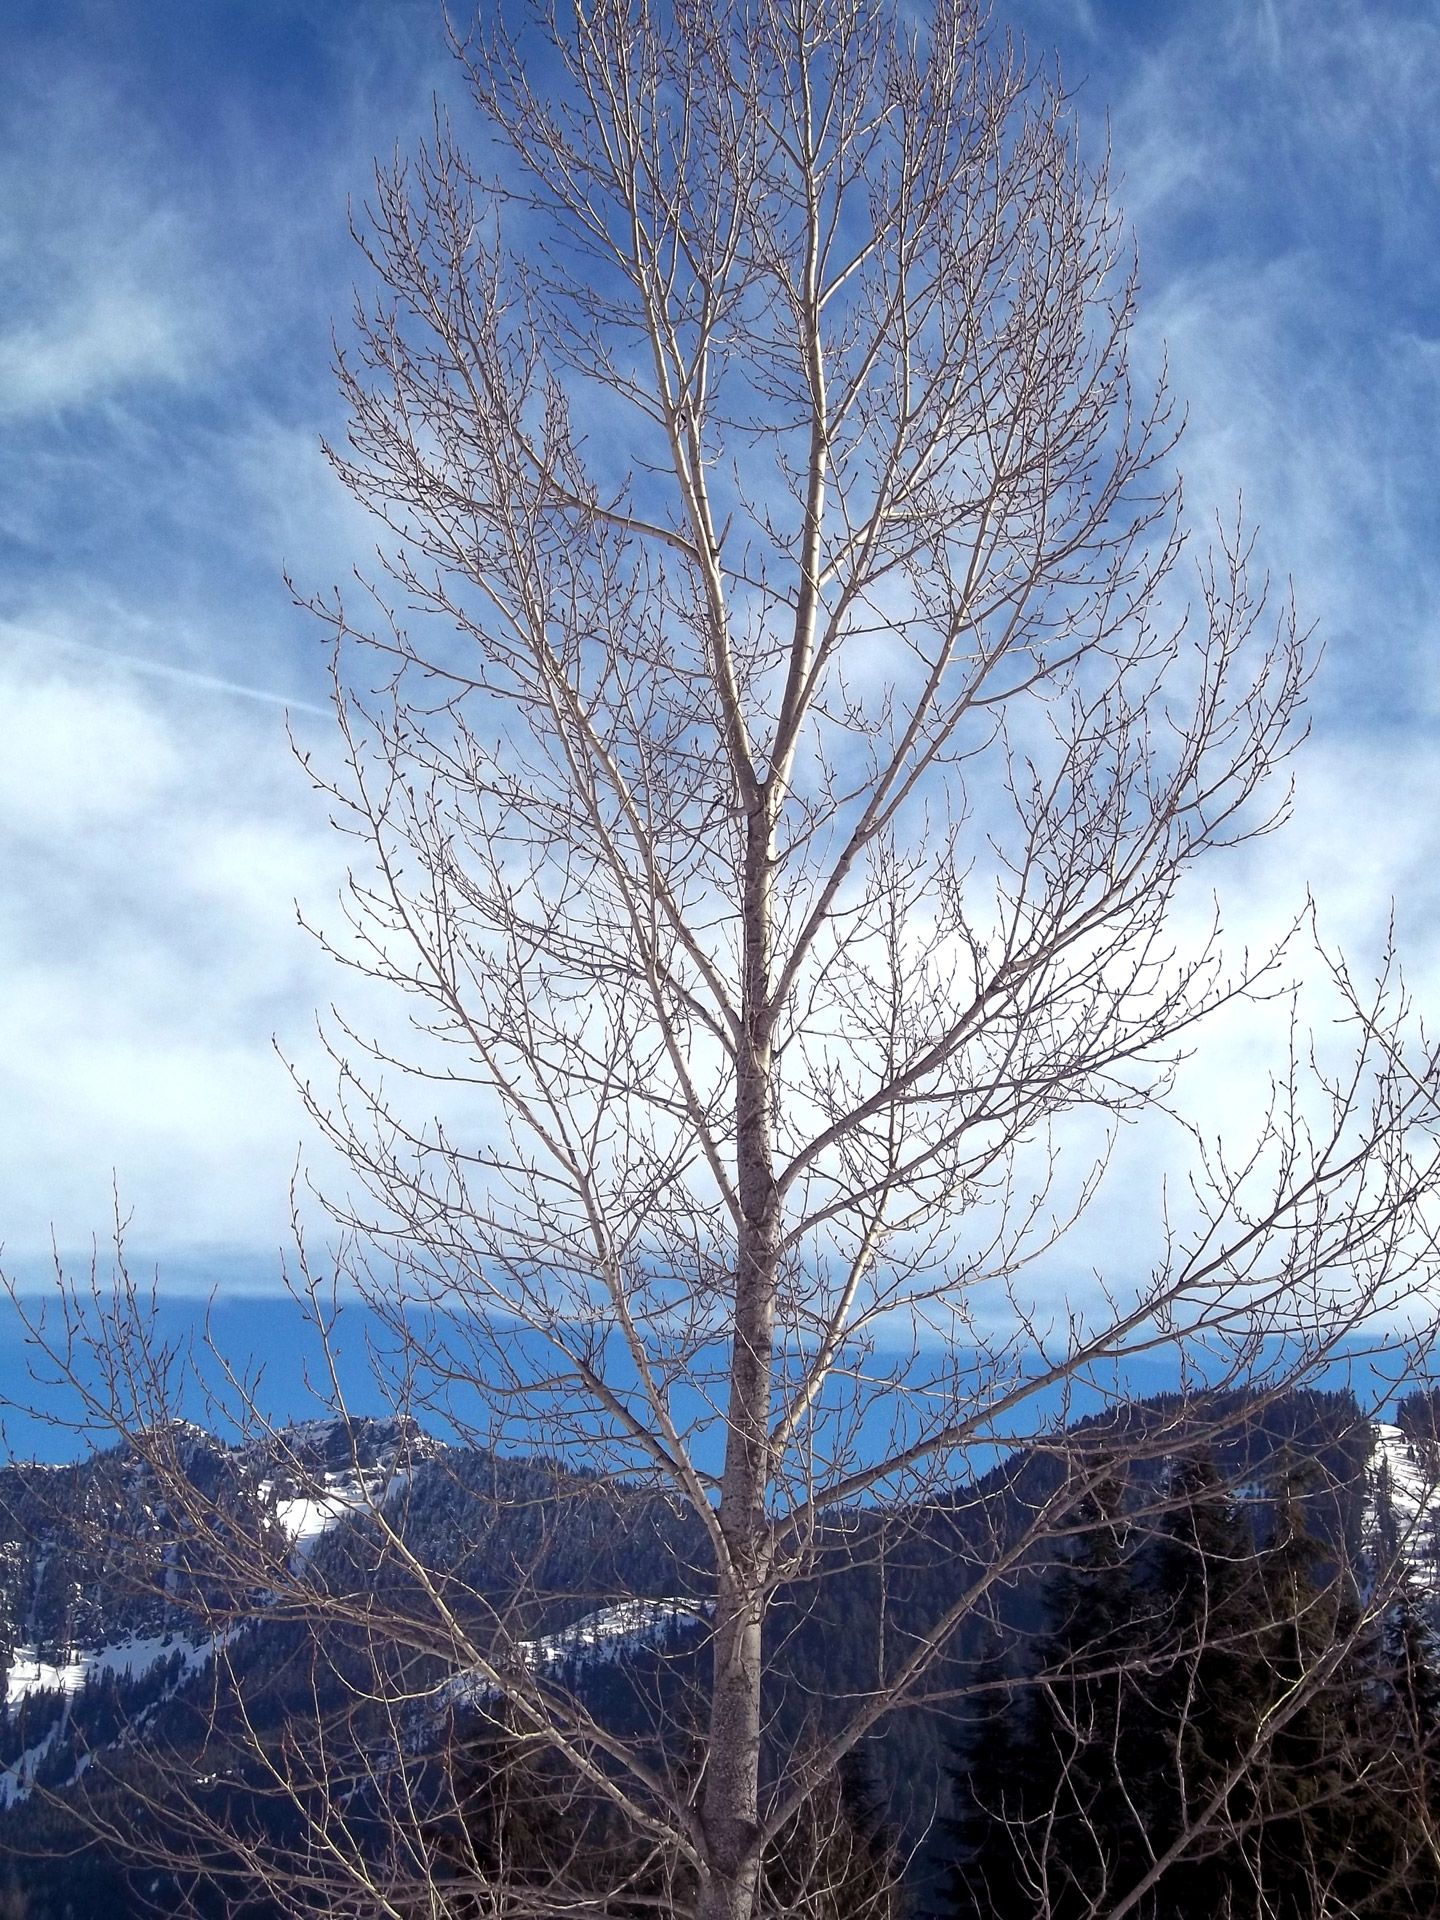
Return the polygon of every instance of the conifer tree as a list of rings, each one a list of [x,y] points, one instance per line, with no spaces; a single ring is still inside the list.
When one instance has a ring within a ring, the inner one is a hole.
[[[1308,1674],[1323,1673],[1323,1684],[1304,1686],[1300,1710],[1281,1717],[1257,1782],[1256,1808],[1239,1857],[1251,1879],[1249,1912],[1291,1920],[1332,1912],[1398,1920],[1440,1912],[1440,1889],[1430,1829],[1430,1760],[1421,1728],[1436,1686],[1424,1636],[1413,1622],[1406,1646],[1387,1648],[1384,1634],[1362,1623],[1355,1597],[1326,1575],[1326,1550],[1307,1525],[1304,1471],[1286,1470],[1278,1485],[1274,1531],[1262,1563],[1267,1603],[1268,1711],[1273,1712]]]
[[[1136,1590],[1118,1480],[1104,1477],[1076,1510],[1073,1548],[1047,1581],[1047,1629],[1035,1644],[1023,1680],[1008,1691],[1009,1712],[988,1715],[971,1748],[961,1781],[960,1856],[954,1883],[955,1912],[963,1920],[1028,1920],[1038,1913],[1063,1915],[1091,1913],[1117,1879],[1139,1839],[1137,1817],[1116,1752],[1133,1726],[1131,1657],[1135,1639]]]
[[[951,1912],[960,1920],[1097,1920],[1116,1909],[1152,1920],[1312,1920],[1331,1915],[1406,1920],[1440,1913],[1434,1753],[1440,1690],[1420,1603],[1413,1591],[1392,1612],[1384,1634],[1369,1628],[1354,1596],[1343,1591],[1307,1518],[1307,1474],[1282,1459],[1274,1480],[1269,1525],[1228,1498],[1213,1462],[1196,1455],[1173,1469],[1160,1525],[1143,1543],[1113,1489],[1047,1583],[1048,1632],[1019,1673],[1007,1676],[998,1657],[989,1663],[990,1697],[999,1704],[975,1727],[955,1775],[960,1807]]]
[[[1131,1690],[1125,1745],[1131,1793],[1143,1829],[1146,1855],[1157,1860],[1175,1844],[1245,1756],[1255,1734],[1257,1702],[1266,1696],[1267,1672],[1262,1641],[1261,1590],[1250,1531],[1210,1457],[1200,1453],[1183,1459],[1173,1470],[1165,1514],[1135,1568],[1142,1593],[1134,1610],[1147,1644],[1135,1647],[1137,1669],[1145,1675]],[[1160,1910],[1181,1920],[1208,1920],[1226,1911],[1231,1873],[1224,1837],[1229,1822],[1225,1821],[1163,1878]],[[1242,1773],[1235,1802],[1248,1791],[1248,1778]]]

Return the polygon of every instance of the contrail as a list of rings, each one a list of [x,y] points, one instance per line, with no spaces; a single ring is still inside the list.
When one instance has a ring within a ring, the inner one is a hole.
[[[88,653],[112,665],[125,667],[139,673],[181,681],[214,691],[290,710],[328,716],[331,708],[313,702],[257,688],[210,674],[99,646],[71,638],[7,626],[6,631],[19,640],[36,646],[63,647]]]

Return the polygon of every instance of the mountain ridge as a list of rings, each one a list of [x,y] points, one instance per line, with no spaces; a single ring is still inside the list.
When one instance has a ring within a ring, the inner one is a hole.
[[[256,1502],[287,1545],[294,1578],[343,1588],[368,1576],[377,1513],[460,1589],[485,1595],[506,1628],[503,1655],[580,1686],[601,1712],[632,1713],[640,1693],[663,1706],[700,1650],[706,1596],[702,1528],[678,1505],[642,1482],[611,1482],[542,1458],[498,1455],[443,1443],[411,1422],[360,1417],[307,1422],[231,1446],[188,1422],[138,1439],[174,1455],[212,1504]],[[194,1738],[203,1696],[215,1687],[216,1634],[196,1633],[176,1521],[137,1447],[124,1443],[67,1466],[0,1468],[0,1641],[7,1704],[0,1725],[0,1845],[28,1809],[74,1793],[100,1760],[114,1772],[145,1764],[147,1740]],[[1348,1540],[1359,1561],[1411,1544],[1432,1632],[1440,1625],[1440,1566],[1433,1495],[1437,1448],[1423,1421],[1375,1423],[1347,1395],[1308,1395],[1266,1409],[1266,1426],[1238,1417],[1226,1469],[1237,1498],[1264,1505],[1266,1478],[1288,1454],[1326,1461],[1323,1529]],[[914,1534],[900,1619],[919,1619],[980,1564],[968,1518],[982,1504],[1024,1499],[1067,1448],[1099,1448],[1138,1424],[1158,1437],[1145,1472],[1154,1478],[1184,1445],[1179,1403],[1160,1395],[1085,1421],[955,1487],[949,1516],[939,1502]],[[874,1584],[864,1548],[885,1510],[858,1511],[832,1578],[781,1596],[774,1616],[792,1654],[772,1710],[813,1715],[824,1688],[854,1688]],[[910,1707],[895,1715],[874,1756],[880,1800],[906,1832],[925,1822],[924,1783],[943,1772],[944,1724]],[[223,1640],[226,1680],[282,1667],[288,1617],[268,1617],[263,1593]],[[445,1720],[483,1709],[488,1683],[460,1667],[433,1673],[414,1739],[440,1740]],[[1020,1627],[1032,1602],[1023,1572],[1007,1605]],[[107,1528],[128,1553],[102,1551]]]

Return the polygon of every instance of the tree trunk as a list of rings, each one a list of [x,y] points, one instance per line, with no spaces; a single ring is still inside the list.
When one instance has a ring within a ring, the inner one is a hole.
[[[742,1217],[737,1245],[734,1327],[720,1524],[728,1556],[717,1581],[713,1687],[702,1822],[708,1858],[698,1909],[702,1920],[750,1920],[761,1866],[758,1808],[763,1611],[770,1556],[766,1508],[769,1475],[769,1431],[780,1210],[773,1160],[772,1010],[769,1004],[770,901],[772,833],[767,794],[750,817],[744,890],[744,1038],[736,1081],[737,1181]]]

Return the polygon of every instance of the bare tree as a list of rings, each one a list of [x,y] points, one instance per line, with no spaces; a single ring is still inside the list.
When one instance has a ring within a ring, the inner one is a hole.
[[[324,1591],[269,1548],[271,1599],[483,1681],[510,1716],[673,1863],[698,1920],[750,1920],[770,1847],[888,1713],[955,1690],[944,1652],[1072,1513],[1094,1462],[1069,1452],[1021,1526],[994,1521],[949,1605],[873,1648],[867,1684],[816,1711],[792,1748],[764,1720],[777,1602],[842,1558],[888,1580],[901,1534],[960,1507],[969,1464],[1056,1430],[1081,1394],[1119,1394],[1134,1359],[1168,1349],[1180,1382],[1266,1393],[1309,1373],[1431,1275],[1434,1070],[1390,964],[1367,992],[1327,961],[1357,1044],[1338,1072],[1294,1044],[1238,1154],[1192,1134],[1189,1190],[1157,1218],[1158,1243],[1046,1309],[1043,1283],[1098,1192],[1118,1125],[1168,1108],[1176,1069],[1208,1015],[1285,985],[1282,952],[1234,961],[1170,931],[1177,890],[1197,859],[1276,825],[1307,672],[1293,609],[1269,617],[1239,527],[1188,566],[1168,399],[1135,393],[1126,356],[1137,282],[1103,164],[1087,163],[1060,83],[989,27],[976,0],[936,0],[918,24],[871,0],[758,0],[747,8],[593,0],[457,39],[483,143],[469,159],[444,115],[415,157],[382,170],[360,238],[379,285],[340,364],[352,425],[334,468],[389,533],[364,620],[340,597],[315,604],[332,628],[342,765],[308,764],[357,847],[338,959],[407,996],[412,1021],[398,1044],[331,1022],[338,1094],[305,1088],[311,1111],[357,1178],[332,1204],[345,1234],[340,1270],[394,1326],[402,1398],[492,1445],[546,1450],[664,1494],[683,1515],[712,1658],[685,1766],[601,1724],[574,1690],[505,1652],[526,1629],[465,1611],[377,1497],[372,1538],[409,1582],[389,1610]],[[1184,1420],[1114,1442],[1158,1461]]]

